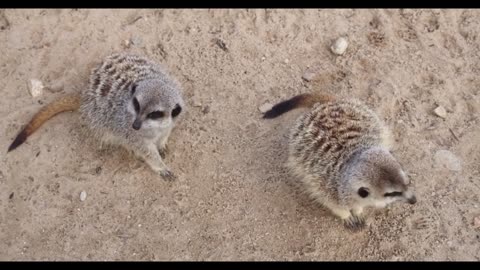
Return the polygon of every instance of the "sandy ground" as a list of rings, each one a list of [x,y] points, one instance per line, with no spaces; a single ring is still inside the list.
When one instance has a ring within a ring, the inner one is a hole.
[[[480,226],[473,221],[480,215],[480,126],[480,11],[471,10],[345,10],[0,10],[0,126],[0,208],[0,260],[476,260],[480,260]],[[273,120],[262,120],[259,106],[310,91],[322,91],[360,98],[374,108],[392,129],[395,140],[394,152],[411,178],[419,201],[416,205],[396,204],[383,211],[370,211],[369,228],[356,234],[346,231],[337,219],[293,188],[291,176],[285,168],[287,135],[294,120],[305,111],[297,110]],[[41,106],[59,96],[85,88],[91,65],[111,52],[123,50],[142,53],[165,65],[182,84],[188,110],[171,137],[166,162],[180,178],[172,184],[164,181],[122,150],[100,150],[95,140],[84,136],[78,113],[66,113],[54,118],[33,135],[27,143],[7,155],[5,151],[18,131]],[[341,35],[347,37],[350,44],[345,55],[337,56],[329,51],[330,43]],[[28,92],[30,79],[40,79],[48,87],[40,97],[32,98]],[[432,112],[439,105],[447,110],[443,120]],[[301,78],[306,73],[315,75],[307,82]],[[79,200],[81,191],[88,193],[85,201]]]

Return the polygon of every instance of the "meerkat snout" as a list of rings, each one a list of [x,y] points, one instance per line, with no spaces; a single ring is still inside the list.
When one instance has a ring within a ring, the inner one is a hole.
[[[411,204],[415,204],[417,201],[416,196],[414,195],[408,199],[408,202]]]
[[[140,129],[142,124],[141,119],[136,118],[133,124],[132,123],[132,128],[136,130],[139,130]]]
[[[388,150],[382,147],[373,147],[363,151],[351,159],[346,165],[347,169],[342,176],[343,182],[347,183],[351,183],[352,191],[344,191],[346,198],[351,197],[351,204],[360,205],[364,207],[372,206],[378,208],[383,208],[392,203],[399,201],[403,201],[412,204],[416,203],[416,198],[413,192],[409,187],[409,181],[401,166]],[[355,193],[349,196],[348,193]]]
[[[415,204],[417,201],[415,194],[409,189],[407,189],[403,194],[403,195],[405,202],[409,203],[410,204]]]

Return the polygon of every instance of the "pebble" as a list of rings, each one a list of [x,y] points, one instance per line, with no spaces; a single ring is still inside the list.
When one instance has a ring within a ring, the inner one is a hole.
[[[142,42],[142,39],[138,37],[132,37],[130,40],[131,43],[136,46],[141,46]]]
[[[265,113],[270,110],[273,106],[273,105],[269,103],[266,103],[262,105],[258,107],[258,108],[261,113]]]
[[[55,93],[56,92],[61,92],[59,91],[63,90],[64,86],[63,82],[57,82],[53,84],[48,86],[47,89],[51,92]]]
[[[309,82],[314,79],[314,78],[316,75],[316,73],[310,70],[306,70],[302,76],[302,80],[303,79],[308,82]]]
[[[210,107],[207,105],[203,107],[202,112],[204,114],[206,114],[210,112]]]
[[[434,158],[436,165],[446,168],[451,171],[460,171],[461,169],[461,162],[459,158],[457,157],[451,152],[447,150],[440,150],[435,153]]]
[[[474,218],[473,226],[475,229],[480,228],[480,216],[478,216]]]
[[[438,106],[434,111],[435,115],[437,115],[437,116],[442,118],[445,119],[447,115],[447,113],[444,107],[440,106]]]
[[[83,190],[80,194],[80,199],[81,201],[85,201],[86,197],[87,197],[87,193],[84,191]]]
[[[217,38],[215,39],[214,40],[215,44],[221,49],[226,52],[228,51],[228,48],[226,44],[222,39]]]
[[[123,44],[125,48],[129,48],[131,44],[131,40],[129,39],[127,39],[123,41]]]
[[[30,82],[30,88],[29,88],[31,96],[33,97],[37,97],[41,95],[43,92],[44,87],[43,83],[39,80],[35,79],[31,79]]]
[[[344,54],[348,46],[348,42],[346,38],[342,37],[340,37],[334,42],[330,48],[333,53],[339,55],[340,55]]]

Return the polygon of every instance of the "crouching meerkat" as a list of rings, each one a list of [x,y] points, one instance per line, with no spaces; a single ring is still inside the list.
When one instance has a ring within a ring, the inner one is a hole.
[[[416,198],[409,185],[409,180],[394,156],[390,153],[389,133],[386,127],[374,112],[361,102],[353,99],[337,99],[330,95],[322,94],[301,94],[274,106],[264,114],[264,118],[274,118],[290,110],[301,107],[310,107],[310,111],[298,118],[291,131],[289,141],[289,150],[287,166],[300,181],[303,188],[313,199],[329,209],[334,214],[343,220],[344,226],[353,231],[365,228],[365,219],[362,213],[365,207],[383,208],[393,202],[400,201],[416,204]]]
[[[58,98],[41,109],[21,131],[10,146],[8,152],[12,151],[20,145],[45,122],[60,112],[79,110],[81,116],[95,137],[99,138],[103,143],[122,146],[144,160],[152,169],[167,180],[174,180],[175,176],[161,158],[165,153],[168,138],[184,107],[179,85],[176,80],[169,76],[163,68],[153,61],[141,56],[123,53],[116,53],[107,57],[97,66],[92,70],[88,86],[81,94],[68,95]]]

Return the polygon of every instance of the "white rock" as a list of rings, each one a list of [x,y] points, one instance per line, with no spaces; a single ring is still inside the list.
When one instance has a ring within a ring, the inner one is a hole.
[[[342,37],[340,37],[334,42],[330,48],[333,53],[339,55],[340,55],[344,54],[348,46],[348,42],[346,38]]]
[[[258,108],[261,113],[264,113],[270,110],[273,106],[273,105],[269,103],[266,103],[262,105]]]
[[[31,96],[33,97],[37,97],[41,95],[43,92],[44,87],[43,83],[39,80],[35,79],[31,79],[30,82],[30,88],[29,88]]]
[[[443,118],[444,119],[446,118],[447,114],[446,110],[442,106],[438,106],[435,110],[434,108],[434,113],[439,117]]]
[[[80,194],[80,199],[81,201],[85,201],[86,197],[87,197],[87,193],[84,191],[83,190]]]
[[[316,72],[315,72],[308,70],[302,75],[302,79],[303,79],[308,82],[314,79],[315,76],[317,75]]]
[[[138,37],[135,36],[130,39],[131,44],[135,45],[136,46],[140,46],[142,43],[142,39]]]
[[[474,218],[474,220],[473,224],[475,229],[480,228],[480,216],[478,216]]]
[[[459,158],[457,157],[451,152],[447,150],[440,150],[435,153],[434,158],[436,165],[441,167],[446,168],[451,171],[460,171],[461,169],[461,162]]]
[[[289,59],[285,59],[284,62],[286,64],[288,64],[289,63]]]
[[[48,90],[55,93],[55,92],[59,92],[63,90],[64,89],[64,85],[63,82],[60,81],[46,87]]]

